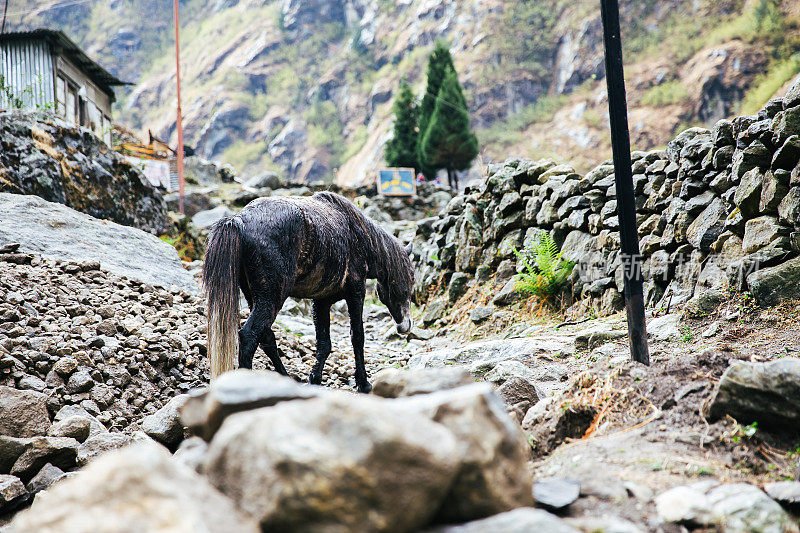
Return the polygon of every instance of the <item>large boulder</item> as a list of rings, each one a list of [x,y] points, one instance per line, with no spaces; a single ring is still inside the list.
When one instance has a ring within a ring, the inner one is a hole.
[[[38,495],[31,509],[20,514],[11,524],[11,532],[38,531],[67,531],[74,533],[149,531],[197,532],[204,531],[242,533],[259,531],[257,525],[239,511],[233,503],[192,470],[173,461],[166,450],[153,442],[142,442],[118,451],[108,453],[71,478],[60,482],[47,491]]]
[[[180,408],[180,418],[182,423],[196,434],[209,441],[227,417],[235,413],[274,405],[283,401],[316,397],[326,393],[324,388],[299,384],[290,378],[271,372],[258,372],[242,368],[226,373],[216,379],[209,388],[193,392]]]
[[[0,386],[0,435],[23,438],[44,435],[50,426],[50,421],[47,409],[47,396],[43,393],[27,390],[19,390],[10,387]]]
[[[158,234],[164,234],[169,228],[161,192],[147,180],[138,167],[116,152],[111,150],[96,136],[54,118],[36,114],[0,113],[0,166],[3,170],[3,178],[0,182],[0,191],[36,195],[50,202],[56,202],[92,216]]]
[[[784,430],[791,430],[800,424],[800,405],[797,401],[800,396],[800,358],[783,358],[763,363],[755,363],[736,361],[723,374],[708,406],[707,413],[711,419],[717,419],[729,414],[743,425],[758,421],[759,426]]]
[[[141,230],[92,217],[60,204],[46,201],[36,196],[0,193],[0,246],[19,242],[21,251],[37,253],[47,257],[78,262],[99,261],[102,268],[118,275],[135,279],[143,282],[168,288],[175,287],[191,293],[198,293],[197,284],[191,274],[183,267],[175,248],[158,238]]]
[[[532,504],[532,478],[527,466],[529,447],[521,430],[507,414],[504,404],[488,384],[479,383],[435,393],[396,400],[395,408],[400,413],[420,413],[445,426],[456,436],[460,464],[457,475],[437,516],[439,520],[446,522],[458,522],[487,516],[519,507]]]
[[[459,462],[458,443],[451,432],[420,414],[407,410],[402,412],[389,408],[388,401],[342,394],[333,394],[326,398],[285,402],[276,406],[233,415],[226,420],[211,442],[206,456],[205,471],[211,483],[236,501],[240,508],[256,518],[264,531],[314,530],[359,531],[413,531],[428,523],[439,508],[457,472]]]

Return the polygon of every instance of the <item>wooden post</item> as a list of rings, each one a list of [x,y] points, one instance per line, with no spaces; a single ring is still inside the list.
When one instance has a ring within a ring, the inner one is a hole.
[[[179,185],[179,211],[182,215],[184,211],[184,147],[182,123],[181,95],[180,80],[180,57],[179,34],[179,0],[174,0],[175,43],[176,57],[176,81],[177,103],[177,133],[178,137],[177,144],[177,169]]]
[[[642,273],[636,221],[635,198],[632,177],[632,171],[621,43],[618,2],[614,0],[601,0],[601,11],[604,37],[606,78],[607,82],[611,136],[617,198],[617,209],[619,221],[622,259],[625,270],[624,283],[624,290],[631,355],[634,361],[649,365],[649,358],[644,310]]]

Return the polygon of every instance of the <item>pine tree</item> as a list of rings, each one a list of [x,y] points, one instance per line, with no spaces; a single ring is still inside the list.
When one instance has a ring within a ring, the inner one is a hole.
[[[417,158],[420,164],[421,171],[430,179],[434,178],[437,169],[427,165],[422,156],[422,138],[428,127],[435,108],[437,95],[447,74],[455,71],[448,46],[442,40],[437,40],[434,49],[429,58],[427,70],[427,86],[419,110],[419,134],[417,144]]]
[[[388,165],[392,167],[403,167],[420,168],[417,155],[418,123],[418,109],[413,92],[404,78],[401,82],[399,93],[393,105],[394,117],[394,137],[385,145],[385,158]]]
[[[457,180],[456,171],[467,169],[478,152],[478,142],[476,136],[471,132],[466,102],[455,71],[451,70],[446,76],[439,92],[429,126],[422,136],[421,159],[424,165],[434,169],[446,168],[451,187],[457,188]]]

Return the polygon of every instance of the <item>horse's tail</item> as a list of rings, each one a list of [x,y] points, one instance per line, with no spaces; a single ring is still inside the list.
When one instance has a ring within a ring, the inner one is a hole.
[[[241,221],[236,216],[220,220],[215,224],[207,247],[203,269],[203,278],[206,296],[208,350],[212,380],[223,373],[236,368],[238,360],[238,333],[240,321],[239,312],[239,280],[242,251]]]

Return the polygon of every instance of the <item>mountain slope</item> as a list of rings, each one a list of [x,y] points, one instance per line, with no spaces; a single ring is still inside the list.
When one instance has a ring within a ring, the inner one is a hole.
[[[402,77],[406,77],[419,95],[424,88],[425,61],[437,36],[448,41],[467,96],[473,123],[482,142],[476,166],[512,155],[535,157],[549,155],[587,167],[609,156],[600,16],[596,1],[534,0],[402,0],[398,2],[357,0],[187,0],[182,3],[182,67],[186,139],[202,156],[229,161],[245,174],[271,168],[295,180],[337,179],[341,182],[365,182],[382,160],[382,146],[391,132],[390,103]],[[765,100],[799,69],[790,55],[797,41],[798,2],[770,0],[670,0],[665,2],[624,0],[621,4],[633,147],[647,149],[665,143],[680,125],[711,122],[740,110],[741,100]],[[136,88],[121,98],[119,118],[129,125],[175,141],[175,96],[170,7],[163,2],[118,0],[110,4],[94,0],[82,3],[38,1],[39,12],[10,18],[13,26],[53,25],[67,29],[88,51],[121,76],[137,82]]]

